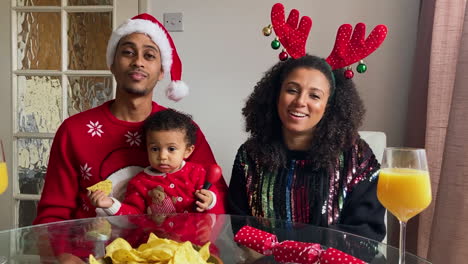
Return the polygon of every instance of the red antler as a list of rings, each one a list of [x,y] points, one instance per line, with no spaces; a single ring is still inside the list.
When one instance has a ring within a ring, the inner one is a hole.
[[[276,3],[278,4],[273,5],[271,12],[271,19],[273,28],[279,40],[291,57],[296,59],[305,55],[305,45],[310,31],[312,26],[312,22],[311,18],[307,16],[303,16],[300,21],[298,26],[299,16],[299,11],[293,8],[290,13],[286,22],[285,21],[285,15],[284,6],[280,3]]]
[[[332,69],[337,69],[345,67],[365,58],[377,49],[382,43],[384,41],[387,34],[387,27],[384,25],[377,25],[365,40],[366,25],[358,22],[351,37],[352,26],[349,24],[343,24],[338,30],[334,47],[331,53],[326,60],[332,67]]]

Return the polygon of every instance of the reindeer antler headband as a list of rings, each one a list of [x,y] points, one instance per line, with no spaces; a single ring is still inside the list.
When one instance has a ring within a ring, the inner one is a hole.
[[[352,78],[354,74],[350,66],[354,63],[360,61],[357,67],[358,73],[363,73],[367,70],[367,66],[362,60],[376,50],[383,42],[387,34],[387,27],[384,25],[377,25],[365,39],[366,27],[364,23],[358,23],[353,30],[351,24],[344,24],[340,26],[337,33],[334,47],[329,56],[325,59],[333,70],[349,66],[345,73],[346,78]],[[280,2],[272,6],[271,15],[271,19],[272,25],[263,28],[263,34],[268,37],[271,33],[272,27],[277,36],[271,43],[272,49],[279,49],[282,44],[284,48],[279,55],[279,59],[284,61],[290,56],[295,59],[302,57],[306,54],[305,47],[308,36],[312,26],[312,21],[310,17],[304,16],[299,20],[299,11],[293,8],[285,22],[285,12],[284,7]]]

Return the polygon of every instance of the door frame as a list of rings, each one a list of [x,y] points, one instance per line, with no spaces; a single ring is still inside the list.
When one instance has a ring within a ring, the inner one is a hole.
[[[13,183],[13,174],[16,170],[12,169],[14,161],[13,144],[14,140],[13,136],[14,120],[13,115],[17,112],[13,107],[14,98],[13,89],[13,80],[17,78],[12,78],[13,60],[13,52],[12,41],[16,30],[12,30],[12,11],[13,3],[17,0],[0,1],[0,32],[5,32],[4,36],[9,36],[0,39],[0,58],[2,58],[0,62],[0,79],[4,85],[0,89],[0,119],[2,123],[0,126],[0,138],[3,141],[8,168],[8,187],[6,191],[0,195],[0,212],[4,212],[4,216],[0,218],[0,230],[10,229],[15,227],[17,213],[15,213],[15,202],[19,202],[14,197],[13,187],[17,188],[18,183]],[[147,12],[149,1],[145,0],[130,1],[126,0],[114,0],[113,20],[114,28],[127,19],[132,17],[138,13]],[[17,175],[15,179],[17,182]]]

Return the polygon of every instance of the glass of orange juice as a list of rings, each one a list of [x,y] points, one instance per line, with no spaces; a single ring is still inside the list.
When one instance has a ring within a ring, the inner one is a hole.
[[[432,200],[430,180],[427,162],[426,153],[424,149],[407,148],[385,148],[378,180],[377,193],[378,198],[382,205],[395,216],[399,220],[400,226],[399,264],[405,264],[405,258],[406,224],[408,220],[428,207]]]
[[[0,194],[2,194],[6,189],[8,185],[8,178],[6,161],[3,144],[3,143],[0,139],[1,153],[2,155],[0,161]]]

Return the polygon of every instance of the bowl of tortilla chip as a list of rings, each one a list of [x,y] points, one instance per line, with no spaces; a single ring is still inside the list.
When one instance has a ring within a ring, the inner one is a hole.
[[[102,258],[97,259],[92,255],[89,256],[89,264],[96,264],[100,263],[111,264],[136,263],[161,263],[184,264],[188,263],[195,264],[205,264],[209,263],[218,264],[223,264],[222,260],[218,257],[210,254],[209,249],[210,241],[201,247],[194,245],[190,241],[182,242],[178,242],[168,239],[160,238],[151,233],[148,239],[147,243],[142,244],[137,248],[133,248],[124,238],[117,238],[106,247],[106,255]]]

